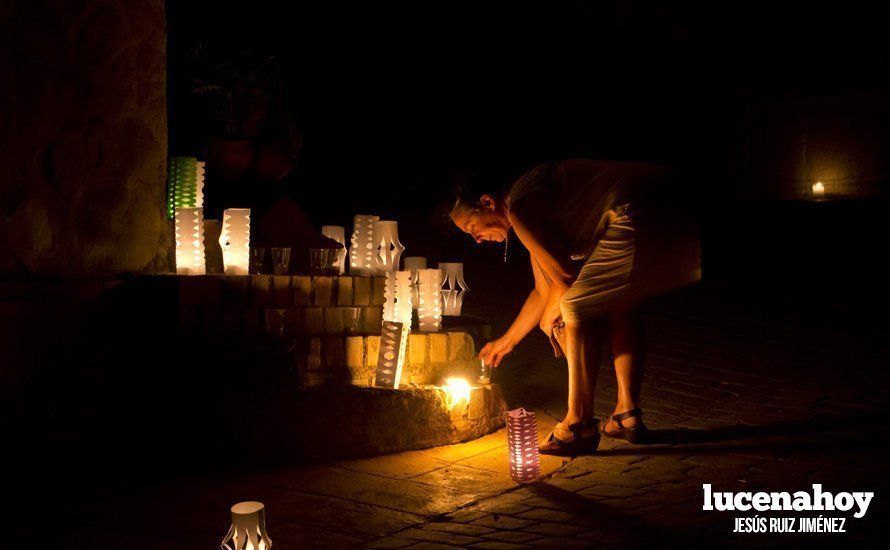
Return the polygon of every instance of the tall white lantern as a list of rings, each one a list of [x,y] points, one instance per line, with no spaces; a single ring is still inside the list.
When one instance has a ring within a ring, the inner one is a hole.
[[[442,305],[440,295],[442,275],[440,269],[422,269],[417,272],[417,277],[419,284],[416,288],[419,296],[418,311],[418,315],[420,330],[424,332],[436,332],[441,329]]]
[[[343,245],[343,249],[339,250],[338,259],[334,266],[338,268],[340,274],[344,274],[346,270],[346,261],[347,253],[345,235],[345,228],[341,226],[326,225],[322,227],[322,235],[327,237]]]
[[[410,271],[386,272],[385,298],[383,309],[383,321],[398,322],[405,324],[407,329],[410,329],[412,317],[411,284]]]
[[[404,260],[404,269],[411,272],[412,288],[412,303],[415,310],[418,308],[419,302],[419,287],[418,270],[427,269],[427,259],[424,257],[406,257]]]
[[[176,270],[179,275],[204,275],[206,271],[204,241],[204,233],[203,212],[202,208],[175,208],[175,223]]]
[[[464,280],[462,263],[440,263],[439,268],[443,274],[442,298],[443,304],[443,314],[450,316],[460,316],[464,297],[469,288]]]
[[[377,370],[375,374],[375,385],[394,389],[398,387],[412,321],[411,286],[410,272],[406,271],[386,272],[385,299],[383,307],[381,342]]]
[[[227,534],[221,543],[220,548],[227,550],[271,550],[272,542],[266,530],[263,503],[254,501],[246,501],[231,506],[232,524]]]
[[[351,244],[349,252],[350,262],[350,273],[354,275],[363,276],[369,276],[374,274],[374,250],[373,237],[374,223],[379,220],[379,216],[369,215],[354,215],[354,229],[351,238]]]
[[[405,248],[400,242],[398,236],[398,225],[396,221],[376,221],[373,226],[374,270],[375,274],[382,275],[388,272],[399,270],[400,258]]]
[[[233,208],[235,209],[225,209],[223,213],[223,222],[219,241],[222,251],[225,275],[247,275],[249,271],[250,239],[250,209]]]

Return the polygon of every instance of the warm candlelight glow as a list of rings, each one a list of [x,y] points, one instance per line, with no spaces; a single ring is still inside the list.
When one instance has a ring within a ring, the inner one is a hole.
[[[462,401],[469,402],[471,387],[468,381],[462,378],[456,377],[449,377],[446,381],[445,385],[443,388],[446,393],[449,408],[453,409]]]
[[[813,185],[812,190],[814,196],[824,196],[825,192],[824,186],[822,182],[818,182]]]

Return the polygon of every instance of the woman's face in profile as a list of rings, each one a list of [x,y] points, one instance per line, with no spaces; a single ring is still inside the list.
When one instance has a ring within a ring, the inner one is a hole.
[[[451,219],[458,228],[469,235],[478,243],[485,241],[502,242],[506,239],[509,226],[504,215],[500,212],[494,199],[488,195],[483,195],[480,199],[478,206],[472,207],[461,205],[456,206],[451,213]]]

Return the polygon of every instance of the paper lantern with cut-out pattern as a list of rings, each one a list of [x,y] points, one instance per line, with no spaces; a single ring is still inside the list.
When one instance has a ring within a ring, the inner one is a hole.
[[[176,273],[182,275],[204,275],[206,271],[204,237],[203,208],[175,208],[175,243]]]
[[[231,506],[232,524],[228,532],[220,545],[220,549],[231,550],[271,550],[272,542],[266,530],[265,522],[264,507],[263,503],[254,501],[246,501]]]

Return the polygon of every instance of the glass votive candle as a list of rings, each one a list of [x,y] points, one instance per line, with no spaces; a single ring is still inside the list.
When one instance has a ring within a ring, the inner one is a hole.
[[[340,250],[331,248],[314,248],[310,250],[310,271],[312,275],[334,276],[339,274],[339,269],[337,262],[339,258]]]
[[[349,334],[354,334],[358,332],[360,307],[340,307],[341,322],[343,327],[344,333]]]
[[[285,275],[289,274],[289,269],[291,253],[291,249],[286,247],[271,247],[273,271],[274,275]]]
[[[253,247],[250,249],[250,253],[249,274],[262,274],[265,268],[266,247]]]

